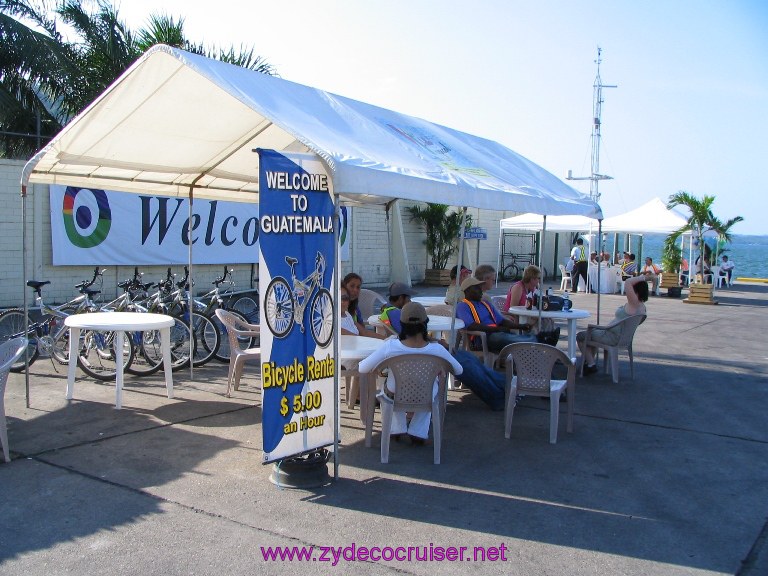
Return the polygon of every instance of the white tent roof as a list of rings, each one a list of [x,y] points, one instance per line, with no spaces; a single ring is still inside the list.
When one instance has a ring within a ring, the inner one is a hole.
[[[591,227],[597,231],[598,224],[598,220],[586,216],[570,215],[564,216],[547,216],[546,223],[546,227],[547,231],[561,232],[562,231],[576,231],[587,230]],[[543,216],[538,214],[528,213],[500,220],[500,226],[502,230],[543,230]]]
[[[688,220],[674,210],[667,209],[663,201],[657,197],[637,208],[616,216],[605,218],[602,223],[602,232],[621,232],[637,234],[652,233],[659,233],[668,234],[685,226]],[[598,230],[598,220],[584,216],[571,215],[569,216],[548,216],[546,222],[546,230],[556,232],[589,230],[591,225],[593,231]],[[502,230],[543,230],[543,217],[537,214],[529,213],[501,220],[500,225]]]
[[[240,201],[258,201],[258,157],[254,148],[315,152],[327,163],[335,190],[345,202],[384,203],[400,198],[498,210],[514,210],[553,214],[598,214],[599,206],[545,170],[502,145],[429,122],[165,46],[156,46],[145,54],[27,165],[22,181],[63,184],[144,193],[187,196],[193,184],[195,196]]]
[[[668,234],[681,228],[687,224],[687,219],[675,211],[667,209],[665,203],[656,197],[644,205],[620,215],[604,219],[602,223],[602,232],[650,233],[659,233]]]

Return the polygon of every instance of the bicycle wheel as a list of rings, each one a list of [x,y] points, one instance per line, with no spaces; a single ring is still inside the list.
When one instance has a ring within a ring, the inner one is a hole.
[[[278,338],[283,338],[289,334],[294,324],[294,310],[295,304],[291,290],[286,280],[281,277],[275,277],[269,284],[265,297],[265,310],[267,325],[274,336]]]
[[[193,366],[198,367],[204,365],[214,357],[220,345],[220,339],[218,330],[211,319],[206,316],[196,313],[192,313],[192,333],[194,341],[193,352]]]
[[[25,322],[25,318],[24,311],[19,309],[9,309],[0,313],[0,344],[17,337],[24,336]],[[32,365],[39,355],[37,337],[31,336],[28,343],[27,352],[29,359],[29,365]],[[23,372],[25,367],[24,355],[11,368],[11,372]],[[29,326],[33,325],[31,318],[29,318]]]
[[[215,355],[216,360],[225,363],[229,362],[231,353],[229,339],[229,335],[225,325],[219,320],[217,316],[213,315],[210,318],[219,332],[220,341],[218,350]],[[238,344],[241,349],[246,349],[256,345],[251,337],[238,337]],[[230,310],[231,313],[243,322],[247,322],[241,314]]]
[[[150,330],[142,332],[132,332],[128,334],[134,351],[134,356],[130,366],[125,367],[125,371],[131,374],[139,376],[148,376],[153,374],[161,369],[163,360],[162,355],[160,332],[159,330]]]
[[[81,338],[77,362],[84,373],[98,380],[105,381],[115,380],[117,371],[117,355],[115,351],[115,332],[98,332],[87,330],[81,332]],[[134,353],[130,333],[123,333],[123,368],[127,373],[133,359]]]
[[[49,338],[50,340],[46,343],[48,351],[53,358],[60,364],[67,365],[69,360],[69,330],[64,323],[64,318],[54,317],[49,323],[49,335],[46,337],[41,337],[41,343]]]
[[[319,347],[323,348],[328,345],[334,332],[334,325],[333,304],[330,292],[324,288],[319,288],[312,301],[310,308],[310,325],[313,338]]]
[[[518,267],[515,263],[511,263],[504,267],[501,276],[503,281],[515,281],[519,279],[520,272]]]
[[[225,308],[230,311],[237,312],[244,318],[247,323],[254,324],[259,324],[260,317],[259,310],[259,306],[256,300],[248,296],[241,296],[241,297],[228,304]]]

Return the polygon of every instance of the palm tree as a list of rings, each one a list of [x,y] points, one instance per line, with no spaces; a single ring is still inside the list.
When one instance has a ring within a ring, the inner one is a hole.
[[[710,230],[715,231],[719,237],[727,241],[732,240],[729,230],[734,224],[743,220],[742,216],[737,216],[724,223],[714,216],[711,208],[716,197],[706,195],[700,199],[685,191],[679,191],[669,197],[667,208],[671,209],[680,206],[685,206],[691,212],[686,224],[668,236],[669,241],[674,242],[684,233],[689,231],[696,236],[698,241],[699,261],[699,273],[704,279],[704,261],[705,257],[704,246],[704,233]]]
[[[444,204],[429,203],[426,207],[416,206],[411,206],[407,208],[412,220],[419,222],[425,226],[426,236],[425,242],[427,250],[431,257],[433,269],[445,269],[450,256],[456,251],[457,247],[456,243],[460,233],[463,213],[457,212],[448,213],[449,206]],[[471,226],[471,216],[467,214],[465,227]]]
[[[56,27],[56,22],[48,17],[50,3],[43,0],[0,0],[0,72],[0,157],[27,157],[43,143],[27,137],[32,134],[38,134],[46,141],[63,127],[58,103],[65,101],[71,78],[77,77],[77,66],[72,48],[64,42]]]
[[[0,157],[26,158],[40,148],[41,143],[28,137],[39,133],[47,141],[101,93],[153,44],[164,43],[269,75],[275,74],[273,67],[262,58],[254,55],[253,49],[211,48],[190,42],[183,33],[183,20],[164,15],[150,15],[147,27],[135,33],[119,20],[118,10],[106,0],[97,0],[95,12],[84,9],[84,0],[59,0],[55,11],[51,11],[54,0],[0,0],[0,96]],[[75,39],[66,41],[57,29],[57,23],[64,23],[72,29]]]

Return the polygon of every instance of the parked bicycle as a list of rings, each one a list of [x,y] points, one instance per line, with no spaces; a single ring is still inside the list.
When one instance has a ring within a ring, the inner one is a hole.
[[[302,281],[296,277],[295,269],[298,259],[286,255],[285,260],[291,271],[292,288],[284,277],[278,275],[272,279],[265,294],[265,310],[267,325],[274,336],[278,338],[286,337],[290,333],[294,323],[298,324],[302,332],[304,332],[304,315],[308,304],[310,310],[309,319],[311,336],[320,347],[325,347],[330,341],[334,331],[333,302],[329,291],[322,286],[326,262],[322,253],[317,252],[314,271]]]
[[[226,292],[220,290],[220,284],[228,283],[231,287],[235,285],[232,279],[233,270],[225,266],[222,276],[218,277],[211,282],[215,288],[192,301],[196,311],[210,319],[219,332],[219,346],[214,358],[228,364],[230,357],[230,353],[228,333],[226,326],[221,322],[215,314],[216,309],[221,308],[231,312],[245,323],[253,323],[244,315],[231,306],[246,299],[252,301],[249,297],[233,298]],[[247,349],[258,345],[254,338],[243,337],[238,339],[241,348]],[[259,323],[257,318],[255,323]]]
[[[33,364],[39,356],[41,350],[61,364],[67,364],[69,360],[69,329],[65,326],[64,319],[72,314],[98,311],[98,307],[93,301],[93,297],[102,291],[90,288],[101,279],[104,271],[96,267],[92,279],[83,281],[75,286],[81,295],[63,304],[56,306],[47,305],[43,300],[42,287],[51,282],[30,280],[26,284],[35,292],[35,300],[43,315],[37,323],[28,317],[28,328],[26,336],[29,341],[27,352],[29,365]],[[113,333],[86,330],[81,332],[77,362],[83,372],[96,379],[106,381],[114,379],[116,374],[116,358]],[[25,315],[22,309],[10,309],[0,313],[0,343],[25,335]],[[129,367],[133,359],[133,346],[127,345],[124,351],[124,368]],[[25,364],[23,359],[12,366],[13,372],[22,372]]]

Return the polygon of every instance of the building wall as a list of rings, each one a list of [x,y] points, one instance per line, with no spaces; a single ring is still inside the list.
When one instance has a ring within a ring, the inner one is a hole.
[[[19,185],[24,162],[0,159],[0,200],[4,209],[0,213],[0,308],[23,305],[23,291],[27,290],[31,300],[31,291],[25,287],[23,279],[50,280],[51,284],[43,290],[48,303],[63,302],[77,295],[73,285],[92,277],[93,269],[87,266],[52,266],[51,228],[50,224],[51,210],[47,185],[30,185],[25,205],[27,224],[27,273],[22,276],[22,203]],[[352,271],[362,275],[366,287],[385,292],[390,280],[391,223],[383,206],[352,207],[352,227],[350,260],[342,263],[342,276]],[[489,211],[470,208],[474,226],[481,226],[487,230],[488,240],[466,242],[466,262],[473,267],[480,263],[497,264],[499,253],[499,219],[518,214],[512,211]],[[403,201],[396,204],[400,209],[410,274],[413,283],[422,282],[429,263],[425,247],[423,227],[410,221],[406,208],[413,203]],[[133,266],[104,266],[103,300],[111,300],[120,292],[117,283],[132,276]],[[258,287],[258,264],[233,265],[236,289]],[[222,265],[201,265],[194,268],[195,292],[207,291],[211,286],[210,282],[222,272]],[[143,266],[145,281],[158,281],[165,276],[166,266]],[[554,234],[547,233],[544,263],[551,274]],[[560,234],[559,260],[566,256],[570,247],[570,234]],[[176,266],[172,269],[180,279],[184,267]],[[454,266],[459,256],[455,254],[448,266]]]

